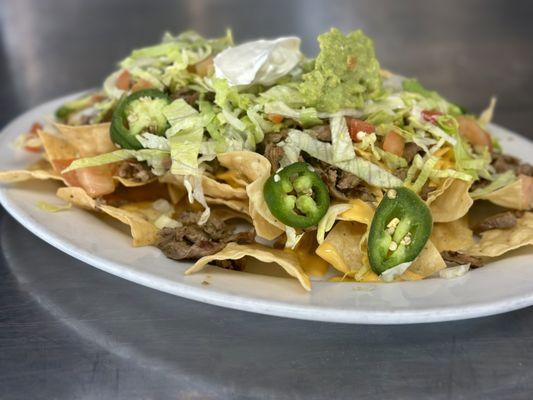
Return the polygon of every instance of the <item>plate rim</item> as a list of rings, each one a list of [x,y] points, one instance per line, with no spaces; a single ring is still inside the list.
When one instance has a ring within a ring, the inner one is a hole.
[[[359,324],[372,324],[387,325],[442,322],[482,317],[511,311],[533,305],[533,290],[526,295],[518,294],[489,302],[435,307],[424,309],[376,310],[372,311],[336,308],[310,304],[291,304],[280,301],[255,298],[251,301],[241,295],[211,290],[182,282],[171,281],[153,274],[138,271],[134,274],[127,274],[127,264],[120,264],[92,253],[61,238],[22,210],[8,195],[7,185],[0,184],[0,203],[9,214],[25,228],[45,242],[74,258],[94,267],[123,279],[160,291],[195,301],[237,310],[280,317],[314,321]],[[88,92],[87,90],[60,97],[40,104],[20,114],[5,125],[0,132],[0,145],[8,145],[8,133],[13,126],[29,118],[31,114],[42,108],[51,108],[52,104],[61,102]],[[514,132],[496,124],[490,124],[494,127],[528,140]]]

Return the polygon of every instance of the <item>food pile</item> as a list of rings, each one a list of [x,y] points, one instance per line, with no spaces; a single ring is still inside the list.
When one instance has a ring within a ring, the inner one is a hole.
[[[0,172],[1,182],[53,179],[59,182],[57,196],[75,206],[111,216],[130,226],[134,246],[155,245],[170,259],[195,261],[186,273],[198,272],[208,264],[235,270],[249,270],[250,260],[276,264],[310,291],[310,277],[328,276],[331,281],[385,282],[459,276],[497,256],[533,242],[533,167],[507,154],[488,130],[496,101],[478,117],[422,86],[419,82],[381,69],[371,40],[358,30],[345,35],[335,28],[319,36],[320,51],[316,58],[306,58],[299,50],[300,38],[288,37],[234,45],[231,32],[218,39],[206,39],[191,31],[175,36],[165,34],[160,44],[134,50],[104,82],[102,88],[67,102],[57,110],[53,124],[36,124],[16,142],[21,150],[42,154],[42,160],[25,170]],[[40,205],[48,211],[63,211],[63,207]]]

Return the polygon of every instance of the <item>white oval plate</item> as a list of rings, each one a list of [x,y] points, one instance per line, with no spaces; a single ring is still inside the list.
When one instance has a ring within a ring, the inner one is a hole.
[[[158,290],[198,301],[240,310],[292,318],[334,322],[380,324],[418,323],[463,319],[500,313],[533,305],[533,253],[530,248],[516,251],[482,268],[474,270],[460,278],[446,280],[437,278],[414,282],[403,282],[390,284],[313,282],[313,290],[309,293],[305,292],[294,279],[238,272],[212,267],[190,277],[183,274],[189,263],[175,262],[164,257],[158,249],[152,247],[132,248],[130,236],[103,221],[93,214],[77,209],[56,213],[42,212],[35,204],[41,200],[57,204],[61,201],[54,196],[56,183],[31,181],[26,183],[0,186],[0,200],[5,209],[25,227],[48,243],[74,257],[109,273]],[[53,113],[54,109],[71,96],[45,103],[25,113],[6,126],[0,137],[0,170],[24,168],[33,161],[31,155],[14,148],[13,143],[19,134],[28,130],[33,122]],[[533,144],[526,139],[503,128],[493,125],[490,130],[499,138],[506,151],[527,160],[533,152]]]

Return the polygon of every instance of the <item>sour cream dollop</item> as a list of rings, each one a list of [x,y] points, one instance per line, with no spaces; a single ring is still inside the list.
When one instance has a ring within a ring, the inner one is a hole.
[[[300,50],[300,39],[296,37],[283,37],[273,40],[259,40],[245,43],[238,46],[226,49],[217,55],[214,59],[215,76],[218,78],[224,78],[233,86],[246,86],[254,84],[272,85],[279,79],[287,74],[298,64],[302,57]]]

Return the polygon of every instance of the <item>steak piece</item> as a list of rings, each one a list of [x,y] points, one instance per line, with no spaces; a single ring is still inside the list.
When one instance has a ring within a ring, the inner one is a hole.
[[[309,157],[308,161],[315,169],[318,174],[328,187],[331,196],[339,200],[344,201],[355,198],[359,198],[365,201],[374,201],[375,197],[368,187],[364,183],[362,180],[353,174],[340,169],[315,159]]]
[[[271,171],[274,172],[278,170],[280,166],[280,162],[284,154],[284,150],[280,147],[276,145],[288,137],[288,130],[283,130],[278,133],[269,133],[265,135],[264,143],[264,148],[263,155],[270,161],[271,165]]]
[[[491,164],[495,168],[496,172],[501,173],[511,170],[515,172],[517,175],[521,174],[529,176],[533,176],[533,167],[531,164],[520,162],[522,161],[517,158],[509,155],[493,153],[492,155],[493,159]]]
[[[409,164],[412,162],[416,154],[422,150],[423,149],[413,142],[408,142],[410,143],[406,143],[404,147],[402,156],[407,162]]]
[[[505,212],[499,213],[488,217],[478,223],[473,227],[473,231],[478,234],[489,230],[496,229],[507,229],[515,227],[517,223],[517,219],[524,215],[524,211],[507,211]]]
[[[331,130],[329,125],[320,125],[312,127],[309,131],[309,133],[317,139],[324,142],[331,142],[332,139],[331,134]]]
[[[194,106],[197,101],[198,101],[200,94],[196,91],[185,87],[185,88],[180,89],[171,96],[173,100],[180,99],[180,98],[184,100],[185,102],[191,106]]]
[[[117,172],[118,176],[125,179],[140,183],[144,183],[149,181],[155,177],[151,170],[146,163],[143,163],[135,161],[124,161],[120,166]]]
[[[185,212],[180,216],[179,220],[183,225],[175,228],[165,228],[160,231],[158,239],[155,245],[169,258],[176,260],[190,259],[195,260],[208,255],[216,253],[224,248],[227,243],[234,242],[242,244],[253,242],[255,237],[255,231],[251,229],[247,231],[237,232],[221,220],[216,218],[210,218],[204,225],[197,225],[200,213]]]
[[[466,254],[455,251],[442,251],[441,255],[445,262],[450,264],[459,265],[470,264],[470,266],[474,268],[481,267],[484,263],[480,257],[471,256]]]

